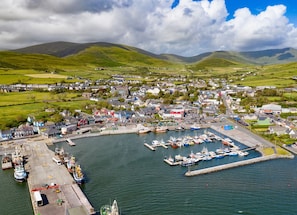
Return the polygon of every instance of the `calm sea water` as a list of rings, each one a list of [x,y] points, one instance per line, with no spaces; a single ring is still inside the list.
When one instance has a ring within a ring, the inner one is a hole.
[[[188,155],[191,151],[196,152],[201,151],[204,145],[211,151],[220,147],[220,142],[209,143],[176,149],[165,149],[160,147],[155,151],[151,151],[143,145],[145,142],[150,143],[155,139],[166,141],[171,136],[193,135],[202,133],[203,131],[187,131],[183,132],[169,132],[165,134],[152,134],[143,135],[131,134],[94,137],[74,140],[76,147],[70,147],[63,141],[55,146],[64,147],[65,151],[73,154],[81,165],[87,177],[87,182],[81,188],[97,211],[104,204],[111,203],[113,199],[117,200],[122,215],[195,215],[199,214],[204,215],[216,214],[221,215],[246,214],[253,215],[280,215],[297,214],[297,176],[296,159],[279,159],[204,175],[192,177],[185,177],[186,167],[176,166],[172,167],[163,162],[164,156],[173,156],[177,154]],[[27,184],[16,183],[13,179],[13,171],[8,170],[0,172],[1,182],[1,193],[0,198],[1,214],[33,214]],[[258,152],[251,151],[246,158],[232,157],[226,157],[222,159],[202,162],[197,166],[190,167],[194,169],[236,161],[242,159],[248,159],[259,156]],[[242,147],[246,147],[238,143]]]

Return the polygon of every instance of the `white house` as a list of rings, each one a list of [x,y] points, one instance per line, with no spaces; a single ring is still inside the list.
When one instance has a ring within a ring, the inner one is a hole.
[[[263,105],[260,109],[260,113],[271,114],[278,114],[282,113],[282,107],[280,105],[272,104],[266,104],[268,105]]]

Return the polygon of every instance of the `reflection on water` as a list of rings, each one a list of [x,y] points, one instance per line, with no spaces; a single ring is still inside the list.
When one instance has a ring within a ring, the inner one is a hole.
[[[145,142],[150,143],[156,139],[166,141],[171,136],[195,135],[193,131],[171,132],[157,135],[152,133],[146,135],[128,134],[124,135],[104,136],[74,140],[77,146],[71,147],[65,142],[56,144],[76,157],[87,177],[87,183],[81,187],[96,210],[99,210],[101,206],[116,199],[122,214],[127,215],[142,215],[160,214],[164,215],[181,214],[189,215],[193,214],[218,214],[222,215],[239,214],[297,214],[296,201],[297,182],[296,159],[279,159],[204,175],[193,177],[185,177],[183,173],[187,172],[187,167],[176,166],[172,167],[163,162],[164,157],[179,154],[185,156],[193,152],[201,151],[205,145],[210,151],[222,146],[220,142],[208,143],[175,149],[159,147],[155,152],[143,146]],[[7,177],[8,173],[1,172],[1,180],[5,179],[5,184],[12,184],[12,188],[1,186],[8,198],[12,199],[19,198],[17,207],[5,204],[5,198],[1,195],[1,205],[7,212],[13,208],[13,212],[8,214],[18,214],[27,211],[23,214],[32,214],[31,205],[26,184],[19,188],[12,178]],[[259,156],[257,152],[251,151],[247,157],[226,157],[222,159],[202,162],[190,168],[197,169]],[[235,142],[239,147],[246,147],[239,143]],[[202,131],[194,131],[199,135]],[[17,192],[10,192],[14,188]],[[54,151],[55,146],[50,147]]]

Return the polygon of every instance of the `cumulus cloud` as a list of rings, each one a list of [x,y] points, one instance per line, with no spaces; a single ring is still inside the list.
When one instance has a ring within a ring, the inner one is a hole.
[[[228,13],[224,0],[178,0],[148,0],[69,0],[65,1],[51,0],[20,0],[16,1],[2,0],[0,11],[0,49],[13,49],[46,42],[61,41],[79,42],[79,43],[100,41],[125,44],[138,47],[156,53],[171,53],[190,56],[204,52],[224,49],[240,51],[273,48],[291,47],[296,44],[297,30],[285,16],[286,9],[284,5],[269,6],[263,11],[258,14],[252,14],[248,8],[241,8],[236,11],[232,19],[227,20]]]

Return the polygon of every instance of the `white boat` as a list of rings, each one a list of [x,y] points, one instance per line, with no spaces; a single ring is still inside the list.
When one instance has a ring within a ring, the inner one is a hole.
[[[138,134],[145,134],[150,132],[152,131],[148,128],[142,128],[138,130]]]
[[[232,156],[237,156],[238,154],[238,152],[236,151],[229,151],[231,152],[227,153],[227,155]]]
[[[168,128],[163,126],[159,126],[155,128],[155,133],[166,133],[168,129],[166,129]]]
[[[243,151],[239,150],[238,153],[239,156],[247,156],[249,153],[247,151]]]
[[[119,211],[118,207],[117,202],[118,201],[114,200],[112,205],[103,205],[100,209],[100,215],[118,215],[120,214]]]
[[[24,182],[26,180],[27,176],[27,174],[23,165],[22,164],[20,165],[16,165],[14,171],[14,177],[16,181],[20,182]]]
[[[75,169],[75,165],[76,161],[74,156],[72,156],[68,161],[66,164],[67,166],[68,171],[71,173],[73,173],[74,169]]]
[[[185,158],[179,154],[177,155],[175,155],[175,160],[177,161],[181,161]]]
[[[201,127],[195,124],[194,124],[190,126],[190,130],[199,130],[200,128]]]

